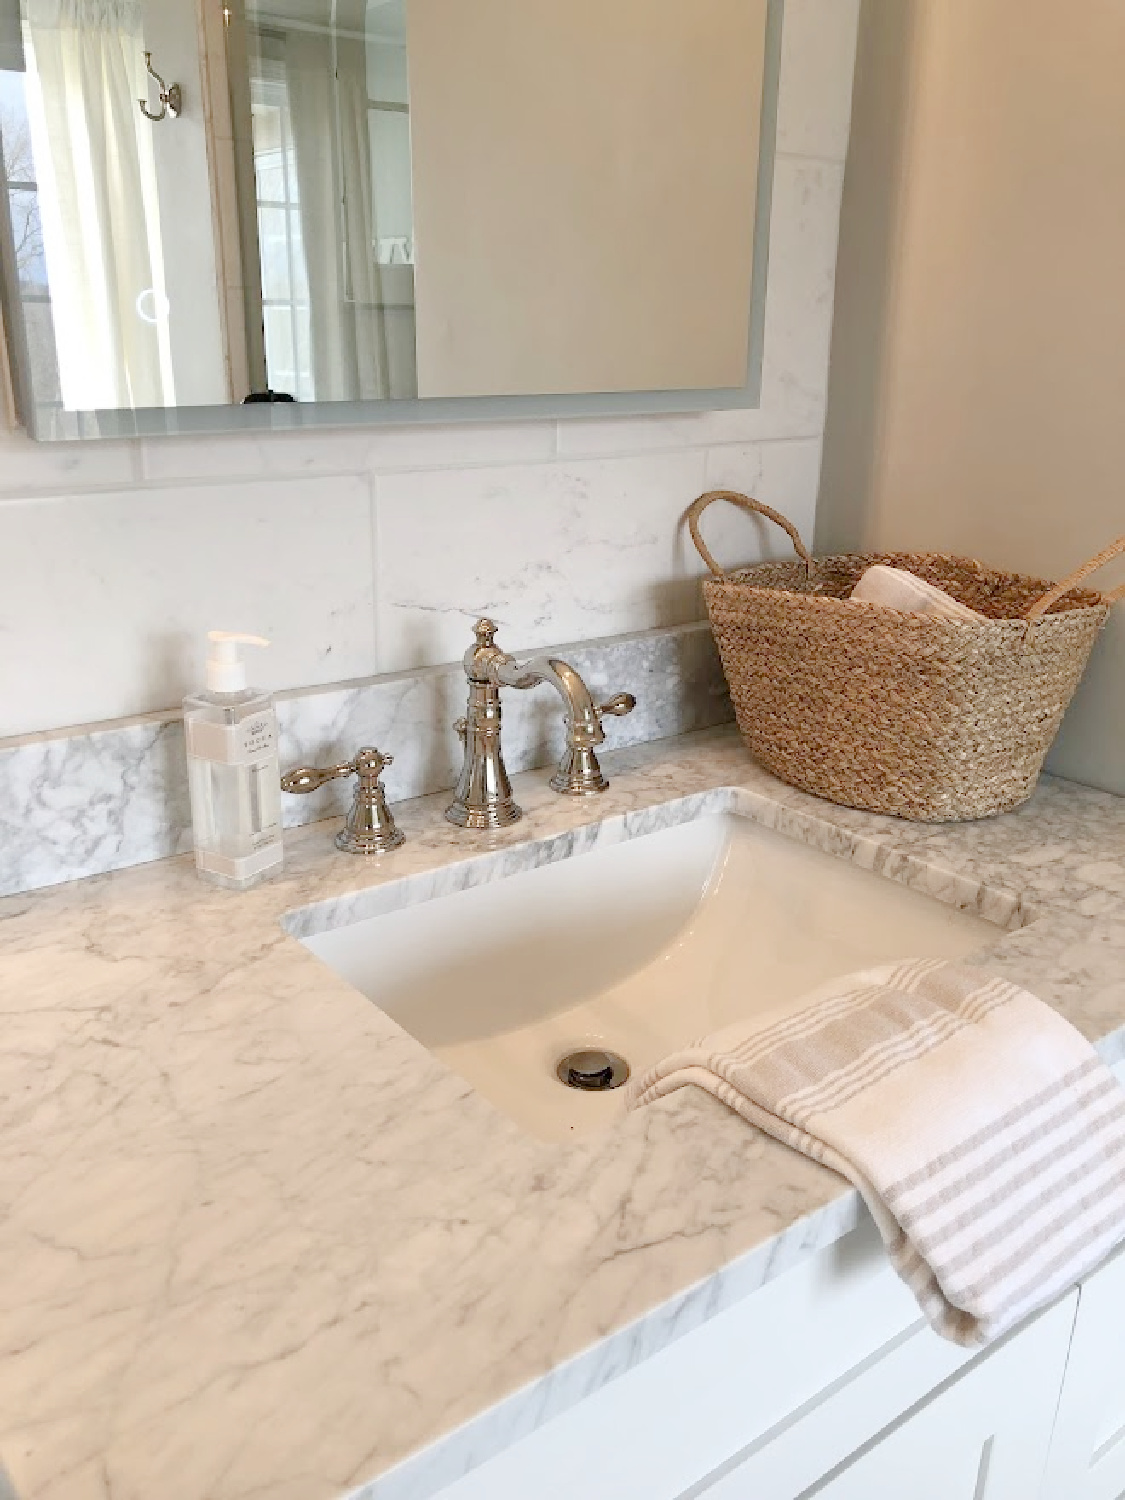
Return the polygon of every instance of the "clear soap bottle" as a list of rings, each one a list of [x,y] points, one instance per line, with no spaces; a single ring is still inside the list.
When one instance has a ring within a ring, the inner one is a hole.
[[[277,871],[283,862],[280,804],[280,774],[276,715],[272,695],[247,685],[246,670],[239,651],[241,645],[268,646],[262,637],[217,631],[209,633],[205,691],[184,698],[184,723],[196,865],[201,876],[229,889],[245,889]]]

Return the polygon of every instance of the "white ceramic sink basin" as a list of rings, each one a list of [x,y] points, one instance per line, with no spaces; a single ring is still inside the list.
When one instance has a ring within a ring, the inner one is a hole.
[[[604,1048],[624,1057],[634,1071],[646,1069],[666,1053],[740,1017],[791,1005],[824,980],[873,964],[910,956],[962,958],[996,938],[996,926],[877,874],[774,833],[736,814],[722,812],[303,939],[308,948],[531,1134],[555,1142],[605,1128],[623,1111],[621,1092],[578,1092],[557,1080],[556,1062],[575,1048]]]

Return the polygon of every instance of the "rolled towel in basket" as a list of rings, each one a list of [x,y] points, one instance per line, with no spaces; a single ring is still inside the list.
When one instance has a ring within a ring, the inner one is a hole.
[[[891,1261],[936,1331],[962,1345],[986,1344],[1091,1271],[1125,1236],[1125,1092],[1083,1037],[1048,1006],[1009,981],[940,960],[914,960],[854,974],[817,990],[801,1009],[733,1025],[668,1058],[629,1084],[628,1105],[638,1107],[689,1084],[700,1086],[768,1134],[841,1173],[859,1189],[876,1221]]]
[[[880,605],[900,611],[977,622],[987,617],[957,600],[946,591],[906,570],[884,564],[874,564],[864,572],[850,594],[851,599]]]

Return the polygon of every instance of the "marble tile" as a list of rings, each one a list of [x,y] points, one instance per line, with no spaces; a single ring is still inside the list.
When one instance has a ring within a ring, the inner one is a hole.
[[[793,436],[818,436],[823,429],[832,325],[838,228],[843,179],[843,165],[791,157],[778,157],[775,168],[760,408],[719,411],[703,414],[705,441],[715,443]]]
[[[201,683],[206,630],[216,628],[254,631],[272,638],[273,646],[253,663],[252,679],[272,688],[328,682],[369,673],[374,667],[370,488],[366,479],[320,481],[313,491],[300,480],[73,496],[65,500],[12,502],[0,505],[0,635],[23,644],[0,655],[0,734],[12,735],[169,708]]]
[[[383,478],[378,482],[378,658],[382,671],[396,671],[460,658],[470,641],[471,624],[480,615],[497,620],[501,644],[511,652],[573,638],[680,623],[701,616],[700,599],[694,580],[700,570],[691,563],[678,530],[679,517],[703,484],[703,455],[688,451],[658,456],[545,466],[510,466]]]
[[[535,462],[554,458],[556,451],[556,425],[553,420],[524,419],[510,422],[462,422],[437,426],[420,424],[393,428],[373,429],[368,432],[367,469],[376,474],[407,469],[432,469],[455,465],[493,464],[499,462]]]
[[[268,476],[286,477],[373,473],[502,462],[533,462],[551,459],[556,451],[555,423],[544,419],[518,422],[468,422],[439,425],[417,424],[264,434],[245,433],[211,437],[204,442],[186,438],[144,439],[141,450],[145,478],[152,482]]]
[[[860,0],[785,0],[777,128],[777,148],[780,153],[822,158],[842,163],[846,155],[850,130],[853,76]]]
[[[19,746],[0,746],[0,894],[31,890],[161,858],[191,849],[190,822],[182,724],[157,720],[109,727],[59,738],[34,737]]]
[[[783,513],[793,522],[811,550],[819,485],[821,447],[818,439],[717,446],[706,451],[705,487],[709,489],[731,488],[759,499]],[[717,560],[724,566],[736,566],[772,557],[788,560],[795,556],[788,536],[769,521],[753,518],[731,506],[717,501],[707,512],[701,524],[703,533]]]
[[[703,445],[706,441],[706,413],[681,413],[563,419],[558,422],[558,452],[562,459],[640,454]]]
[[[36,443],[19,431],[4,431],[0,414],[0,506],[6,498],[20,499],[32,493],[81,490],[134,484],[138,475],[137,445],[127,442],[84,442]]]
[[[154,715],[136,722],[96,726],[57,736],[33,735],[0,745],[0,894],[30,890],[158,859],[192,847],[181,724]],[[465,709],[464,669],[457,664],[281,696],[278,705],[281,764],[330,764],[350,758],[363,744],[374,744],[395,756],[385,782],[392,803],[454,786],[460,766],[460,749],[451,724]],[[602,697],[627,688],[639,698],[631,716],[605,722],[609,747],[638,744],[728,722],[733,711],[709,628],[698,624],[650,633],[557,647]],[[560,706],[549,688],[504,692],[505,756],[512,772],[553,763],[563,751]],[[351,786],[341,780],[309,796],[283,798],[283,817],[289,827],[347,813]]]
[[[688,1089],[597,1134],[555,1148],[533,1141],[285,934],[517,873],[720,805],[994,921],[997,936],[976,961],[1033,989],[1081,1029],[1111,1062],[1125,1057],[1125,900],[1114,893],[1125,866],[1125,802],[1047,780],[1024,810],[982,823],[924,828],[833,807],[777,782],[756,767],[730,730],[616,751],[609,791],[593,805],[552,796],[540,775],[516,779],[526,820],[491,838],[475,839],[443,822],[440,797],[402,809],[412,838],[391,860],[373,864],[336,855],[325,824],[294,832],[280,877],[238,897],[196,882],[188,861],[175,860],[0,903],[0,994],[7,1000],[0,1060],[0,1264],[0,1451],[19,1493],[54,1500],[117,1494],[179,1499],[423,1500],[866,1220],[844,1180],[745,1126],[716,1102]],[[1092,892],[1105,903],[1095,917],[1078,909]]]
[[[379,483],[378,657],[383,670],[396,671],[459,657],[470,642],[472,622],[485,613],[501,625],[500,643],[516,653],[585,631],[592,620],[605,632],[698,620],[705,614],[699,582],[705,571],[681,519],[688,505],[708,484],[735,480],[790,516],[808,537],[812,535],[819,475],[819,444],[775,442],[704,453],[693,451],[529,469],[477,470],[458,475],[410,476]],[[727,509],[717,508],[706,529],[722,555],[741,562],[788,554],[787,540]],[[481,536],[504,538],[503,565],[479,545]]]

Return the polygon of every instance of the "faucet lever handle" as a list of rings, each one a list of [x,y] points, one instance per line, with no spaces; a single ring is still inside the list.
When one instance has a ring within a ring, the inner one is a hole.
[[[354,774],[356,769],[354,762],[346,762],[327,768],[305,767],[296,768],[281,777],[281,787],[284,792],[297,794],[307,794],[319,789],[332,780]]]
[[[402,844],[405,837],[397,828],[386,804],[385,792],[380,779],[384,769],[393,763],[393,757],[382,753],[374,747],[362,747],[351,761],[326,768],[300,767],[281,777],[282,791],[302,794],[314,791],[335,779],[354,775],[358,778],[351,809],[344,828],[336,838],[337,847],[344,852],[366,855],[386,853]]]
[[[599,716],[625,716],[635,709],[638,699],[632,694],[625,691],[616,695],[603,704],[598,705],[597,712]]]

